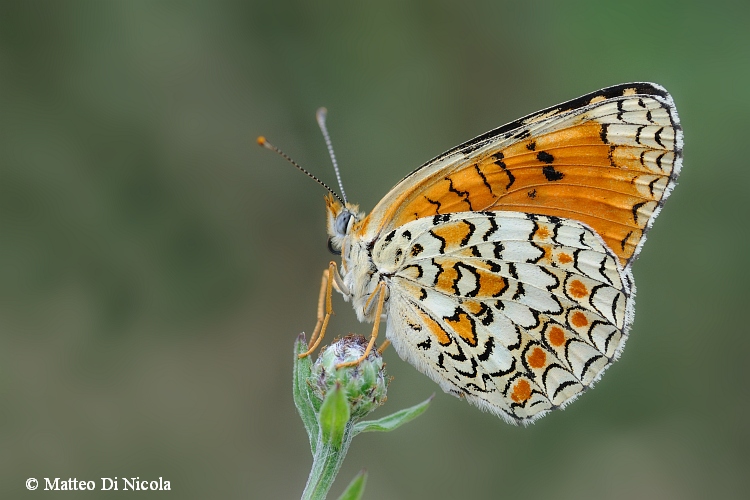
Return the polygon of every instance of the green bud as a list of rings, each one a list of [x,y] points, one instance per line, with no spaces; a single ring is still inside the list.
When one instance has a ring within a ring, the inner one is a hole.
[[[320,401],[324,400],[328,392],[338,383],[343,391],[349,406],[351,417],[354,420],[364,417],[386,401],[387,380],[381,355],[374,348],[369,354],[367,358],[357,365],[336,369],[337,365],[359,359],[364,353],[368,344],[367,339],[360,335],[347,335],[324,349],[312,367],[310,378],[311,394]]]
[[[350,422],[350,409],[345,394],[341,388],[337,383],[328,393],[320,409],[319,416],[319,426],[323,443],[339,451],[344,446],[346,446],[345,439]]]

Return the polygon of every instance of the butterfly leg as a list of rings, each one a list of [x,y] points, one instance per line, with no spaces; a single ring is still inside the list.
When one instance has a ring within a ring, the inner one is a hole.
[[[334,278],[338,273],[335,262],[331,261],[328,269],[323,271],[319,296],[317,318],[317,322],[310,340],[310,346],[307,352],[298,355],[299,358],[304,358],[311,354],[318,346],[324,336],[330,317],[333,313],[332,306],[332,287],[334,283]]]
[[[390,340],[388,340],[386,339],[377,350],[379,354],[383,355],[382,354],[385,350],[391,344]]]
[[[327,306],[330,307],[330,303],[326,300],[330,292],[328,290],[330,281],[329,276],[330,274],[328,269],[325,269],[322,274],[321,284],[319,292],[319,296],[317,312],[317,321],[309,342],[314,343],[319,334],[325,320],[326,312],[330,313],[331,311],[326,309]]]
[[[373,329],[370,340],[362,356],[357,360],[336,365],[336,368],[355,366],[359,364],[367,358],[373,348],[378,335],[382,312],[386,295],[386,286],[384,282],[380,282],[377,287],[374,293],[370,296],[370,300],[377,296],[378,300]]]

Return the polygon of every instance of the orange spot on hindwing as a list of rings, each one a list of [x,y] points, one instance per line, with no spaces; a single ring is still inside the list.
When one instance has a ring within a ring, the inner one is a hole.
[[[454,315],[450,317],[446,317],[442,318],[455,330],[457,334],[471,346],[477,346],[477,340],[475,328],[475,320],[460,308],[457,308]]]
[[[549,341],[553,346],[558,347],[564,344],[565,340],[565,335],[563,331],[560,327],[555,326],[550,329],[548,339],[549,337]]]
[[[571,323],[575,326],[580,328],[589,324],[588,320],[584,314],[580,311],[577,311],[571,315]]]
[[[543,240],[549,237],[550,233],[546,226],[540,225],[535,232],[534,236],[538,238]]]
[[[442,327],[441,325],[428,315],[421,312],[418,312],[419,315],[427,328],[435,337],[441,345],[447,345],[451,343],[451,339],[447,333]]]
[[[546,362],[546,354],[541,348],[537,347],[527,356],[528,365],[534,368],[541,368],[545,366]]]
[[[455,285],[458,275],[456,268],[457,261],[453,260],[441,260],[435,263],[440,267],[437,281],[435,287],[440,291],[452,294],[458,293],[455,289]]]
[[[470,300],[466,300],[463,305],[470,313],[476,315],[480,314],[484,310],[486,306],[484,306],[481,302]]]
[[[465,221],[456,221],[439,226],[431,231],[432,234],[443,242],[443,253],[457,247],[466,245],[473,231],[473,225]]]
[[[579,280],[574,280],[570,283],[569,288],[570,294],[574,297],[579,299],[585,297],[589,293],[587,287]]]
[[[477,272],[479,276],[479,289],[476,296],[481,297],[499,297],[508,287],[508,282],[504,277],[487,272],[479,268]]]
[[[514,386],[511,394],[511,398],[514,402],[518,403],[522,403],[526,401],[530,398],[531,394],[531,387],[528,381],[524,379],[520,379]]]

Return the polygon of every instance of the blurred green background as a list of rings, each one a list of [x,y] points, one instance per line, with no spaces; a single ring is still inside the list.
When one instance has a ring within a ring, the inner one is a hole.
[[[324,230],[323,190],[271,153],[254,145],[261,133],[329,184],[336,182],[313,114],[319,105],[329,108],[329,125],[349,197],[368,211],[405,173],[452,146],[520,116],[608,85],[640,80],[659,82],[673,93],[686,134],[683,176],[634,268],[638,291],[636,323],[624,355],[595,388],[570,407],[520,429],[440,392],[425,416],[393,433],[357,437],[332,496],[363,466],[371,473],[365,499],[548,498],[664,499],[747,498],[750,471],[748,282],[750,155],[745,151],[750,113],[750,3],[743,1],[424,2],[144,2],[3,2],[0,6],[0,497],[9,498],[55,495],[24,489],[26,477],[170,479],[173,493],[140,493],[138,498],[296,498],[302,492],[311,461],[308,441],[291,399],[292,342],[298,333],[313,328],[320,275],[329,260]],[[421,401],[439,388],[389,350],[385,356],[394,379],[383,414]],[[369,331],[338,296],[330,332]],[[85,498],[112,497],[96,491]]]

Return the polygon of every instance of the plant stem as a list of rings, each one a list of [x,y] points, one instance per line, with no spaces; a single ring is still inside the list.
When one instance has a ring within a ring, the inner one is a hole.
[[[353,436],[351,423],[347,423],[341,443],[323,442],[322,433],[318,435],[317,444],[312,467],[305,489],[302,496],[302,500],[324,500],[334,481],[341,467],[347,452]]]

